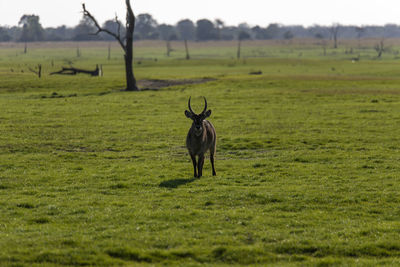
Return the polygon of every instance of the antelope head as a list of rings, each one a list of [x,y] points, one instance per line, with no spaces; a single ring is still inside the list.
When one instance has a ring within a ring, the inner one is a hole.
[[[203,110],[200,114],[196,114],[192,109],[190,104],[191,98],[191,96],[188,101],[188,107],[189,111],[185,109],[185,114],[187,118],[189,118],[193,120],[192,128],[194,133],[196,136],[200,136],[203,132],[204,128],[203,121],[208,117],[211,115],[211,110],[207,110],[207,101],[205,97],[204,96],[205,105]]]

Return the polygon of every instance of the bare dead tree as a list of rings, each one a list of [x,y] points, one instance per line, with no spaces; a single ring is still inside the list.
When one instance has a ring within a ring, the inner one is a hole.
[[[336,23],[335,23],[331,26],[330,30],[332,37],[334,41],[334,48],[336,49],[338,47],[337,43],[338,37],[340,26],[340,24]]]
[[[242,41],[245,40],[250,39],[250,35],[245,31],[243,31],[243,30],[239,32],[238,36],[238,40],[237,55],[237,59],[240,59],[241,55],[241,49]]]
[[[82,4],[84,16],[87,16],[95,25],[97,32],[92,34],[96,35],[102,32],[106,33],[115,38],[118,42],[122,48],[124,52],[125,69],[126,77],[126,91],[139,91],[134,74],[133,69],[133,35],[135,27],[135,17],[131,7],[130,0],[126,0],[126,29],[126,33],[124,37],[121,36],[121,24],[116,16],[115,20],[118,26],[117,32],[113,32],[107,29],[101,27],[100,25],[93,15],[86,9],[85,4]]]
[[[362,47],[361,46],[361,38],[365,31],[365,28],[363,27],[356,27],[356,29],[355,29],[357,33],[358,44],[358,48]]]
[[[171,46],[170,40],[167,40],[166,43],[166,51],[167,51],[166,53],[167,57],[170,57],[170,54],[173,50]]]
[[[37,77],[40,78],[41,78],[42,69],[42,65],[40,64],[39,63],[35,69],[30,68],[30,67],[28,68],[30,72],[31,71],[33,73],[34,73],[39,76]]]
[[[225,24],[221,19],[216,19],[215,21],[216,29],[217,27],[218,40],[219,40],[223,39],[221,37],[221,29],[224,28]]]
[[[376,44],[374,48],[377,53],[378,53],[377,58],[381,58],[382,54],[382,53],[386,51],[386,48],[384,42],[384,38],[383,38],[378,42],[380,43]]]
[[[321,33],[317,33],[313,36],[315,36],[315,38],[319,39],[323,50],[323,55],[326,56],[327,52],[326,54],[327,43],[323,34]]]

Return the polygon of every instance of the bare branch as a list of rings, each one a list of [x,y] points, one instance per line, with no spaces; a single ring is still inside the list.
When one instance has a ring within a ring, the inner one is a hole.
[[[42,65],[40,64],[38,64],[37,67],[38,70],[36,71],[37,70],[30,68],[32,67],[28,67],[28,70],[33,73],[37,75],[38,75],[39,78],[41,78],[42,69]]]
[[[86,8],[84,2],[82,5],[83,9],[83,13],[85,17],[86,15],[95,25],[97,29],[97,32],[92,34],[96,35],[100,33],[100,32],[104,32],[114,37],[119,43],[124,51],[126,51],[126,47],[122,41],[119,33],[117,34],[110,31],[108,29],[102,28],[96,19]]]
[[[121,24],[119,20],[118,19],[117,13],[115,17],[115,22],[117,23],[118,27],[117,31],[118,39],[122,39],[120,38],[121,30]]]
[[[28,70],[33,73],[36,74],[38,74],[38,72],[30,67],[29,66]]]

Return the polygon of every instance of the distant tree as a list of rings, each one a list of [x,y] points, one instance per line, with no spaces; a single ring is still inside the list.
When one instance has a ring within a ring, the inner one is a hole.
[[[319,40],[321,40],[321,44],[323,49],[323,55],[326,56],[327,52],[326,54],[327,41],[325,39],[324,35],[322,33],[318,32],[316,33],[315,33],[314,37]]]
[[[250,26],[246,23],[240,23],[238,26],[238,37],[242,39],[243,40],[248,39],[252,39],[252,31]]]
[[[78,41],[98,40],[100,39],[98,36],[93,34],[97,31],[95,24],[90,18],[84,15],[77,26],[74,29],[74,35],[73,40]]]
[[[241,30],[238,34],[238,42],[237,55],[237,59],[240,59],[241,55],[241,44],[243,40],[247,40],[251,39],[251,37],[249,33],[243,30]]]
[[[63,25],[56,28],[46,28],[45,31],[45,37],[47,41],[56,41],[71,40],[74,36],[75,35],[74,28],[69,28],[64,25]]]
[[[249,24],[245,23],[240,23],[238,26],[239,29],[244,31],[248,31],[250,28]]]
[[[292,31],[289,30],[285,32],[283,36],[284,38],[284,39],[288,40],[293,39],[294,35],[292,32]]]
[[[90,19],[94,24],[97,30],[96,34],[104,32],[112,36],[117,40],[124,52],[125,70],[127,87],[126,88],[127,91],[139,91],[134,74],[133,69],[133,36],[135,28],[135,16],[131,7],[130,0],[125,0],[126,4],[126,22],[125,27],[126,29],[124,38],[121,36],[120,27],[118,27],[118,32],[112,32],[106,29],[101,27],[100,25],[91,13],[86,9],[85,4],[82,4],[84,16]],[[114,20],[119,23],[117,16]]]
[[[213,23],[209,20],[205,19],[201,19],[196,22],[197,26],[196,33],[196,39],[200,41],[202,41],[215,40],[217,37],[217,32],[215,27]]]
[[[189,60],[190,58],[190,56],[188,44],[188,40],[194,40],[196,35],[196,28],[194,24],[191,20],[187,19],[183,20],[182,20],[177,23],[176,27],[181,39],[183,39],[185,47],[186,55],[186,59]]]
[[[255,38],[255,39],[259,40],[263,40],[268,39],[268,34],[265,28],[261,28],[261,27],[257,25],[258,26],[256,26],[252,28],[251,29],[252,32]]]
[[[62,41],[64,37],[59,35],[56,33],[56,29],[51,27],[52,28],[47,28],[45,29],[46,41]]]
[[[399,33],[399,27],[397,25],[393,24],[388,24],[384,25],[383,29],[384,33],[383,37],[386,38],[393,36],[394,36]]]
[[[236,26],[226,26],[222,20],[216,19],[215,21],[203,20],[198,21],[200,26],[197,30],[197,24],[188,19],[177,22],[176,31],[177,38],[184,40],[235,40],[239,31],[244,30],[248,32],[253,39],[284,39],[290,37],[289,30],[295,37],[304,38],[310,38],[325,39],[329,46],[329,38],[332,40],[334,48],[338,46],[338,38],[357,39],[360,48],[361,38],[400,38],[400,26],[395,24],[387,24],[383,26],[365,26],[361,27],[340,25],[336,23],[329,26],[314,25],[309,27],[298,25],[286,26],[275,23],[273,23],[265,27],[256,26],[251,28],[245,22]],[[108,35],[100,32],[97,36],[86,34],[93,29],[93,25],[83,19],[74,27],[68,28],[64,26],[43,29],[39,21],[39,16],[33,15],[24,15],[21,18],[18,26],[8,27],[2,27],[0,35],[0,41],[13,41],[26,42],[35,41],[90,40],[110,40],[113,38]],[[165,39],[160,31],[156,20],[149,14],[140,14],[136,22],[137,26],[134,35],[134,39]],[[101,26],[113,32],[119,27],[115,20],[108,20]],[[120,21],[121,33],[123,35],[125,29]]]
[[[23,15],[20,19],[19,23],[17,24],[22,25],[22,32],[19,41],[24,42],[40,41],[44,40],[44,31],[39,21],[40,20],[39,16],[33,15]]]
[[[17,26],[13,26],[9,28],[3,27],[5,28],[3,28],[11,38],[10,42],[11,41],[19,41],[20,38],[22,33],[22,28]]]
[[[355,30],[357,34],[358,44],[359,49],[361,45],[361,38],[365,31],[365,28],[363,27],[356,27]]]
[[[280,31],[282,34],[282,36],[285,40],[288,36],[289,38],[291,33],[294,36],[288,39],[290,39],[296,37],[310,38],[314,36],[310,33],[309,29],[305,28],[301,25],[295,25],[291,26],[283,26]],[[289,37],[287,34],[285,37],[285,33],[289,34]]]
[[[11,36],[8,33],[6,28],[0,27],[0,42],[7,42],[11,40]]]
[[[160,35],[160,37],[164,40],[176,40],[177,38],[177,34],[175,29],[176,28],[171,25],[165,24],[160,24],[162,25],[158,25],[158,31]]]
[[[173,51],[170,41],[172,40],[176,40],[177,38],[176,32],[174,27],[170,25],[164,24],[162,24],[158,26],[158,29],[162,39],[165,41],[166,41],[166,53],[169,58],[171,52]]]
[[[269,25],[266,29],[266,39],[274,39],[278,38],[280,30],[279,29],[279,25],[275,23],[271,23],[273,24],[269,24]]]
[[[221,29],[224,28],[225,24],[221,19],[216,19],[215,22],[216,27],[217,31],[217,36],[218,40],[221,40]]]
[[[231,41],[232,40],[236,40],[238,32],[238,28],[234,26],[225,26],[225,27],[221,29],[221,40]]]
[[[307,29],[308,32],[311,36],[312,37],[319,39],[325,39],[329,37],[330,33],[329,28],[327,27],[317,25],[313,25]]]
[[[246,31],[240,31],[238,34],[238,40],[242,41],[243,40],[247,40],[251,39],[251,35]]]
[[[355,30],[357,34],[357,38],[360,39],[364,33],[365,32],[365,28],[363,27],[356,27]]]
[[[196,28],[194,24],[191,20],[187,19],[183,20],[182,20],[177,23],[176,27],[181,39],[184,40],[195,40],[196,32]]]
[[[383,37],[375,46],[374,48],[377,53],[378,53],[377,58],[381,58],[383,52],[387,51],[387,47],[385,47],[385,41]]]
[[[157,30],[157,22],[151,15],[146,13],[147,14],[139,14],[136,19],[136,27],[135,25],[136,31],[141,39],[149,39],[154,40],[159,38],[159,34]]]
[[[113,32],[115,33],[119,31],[121,34],[121,35],[125,35],[125,32],[126,30],[121,21],[115,21],[115,19],[111,19],[113,20],[108,20],[103,23],[102,28],[103,28],[111,32]],[[107,40],[114,40],[114,37],[104,32],[100,33],[102,39]]]
[[[339,46],[337,44],[339,32],[341,25],[337,23],[334,23],[330,28],[330,32],[332,37],[334,41],[334,47],[335,49]]]

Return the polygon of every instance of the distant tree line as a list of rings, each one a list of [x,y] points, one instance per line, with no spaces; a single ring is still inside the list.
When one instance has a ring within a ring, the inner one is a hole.
[[[245,23],[240,24],[237,26],[228,26],[221,20],[217,19],[213,21],[206,19],[202,19],[195,22],[189,19],[180,20],[176,25],[160,24],[149,14],[141,14],[136,17],[136,24],[134,40],[164,40],[168,41],[177,40],[203,41],[216,40],[264,40],[302,38],[333,39],[339,37],[343,39],[380,38],[391,38],[400,37],[400,26],[393,24],[388,24],[384,26],[350,26],[335,24],[331,26],[326,26],[314,25],[309,27],[299,26],[287,26],[275,23],[270,24],[266,27],[256,26],[252,27]],[[17,26],[7,27],[0,27],[0,42],[7,42],[62,41],[77,41],[112,40],[112,37],[106,34],[93,35],[96,31],[96,27],[90,19],[83,17],[77,26],[73,27],[62,26],[56,27],[43,28],[38,15],[22,15]],[[114,32],[118,30],[119,25],[114,19],[103,22],[102,27]]]

